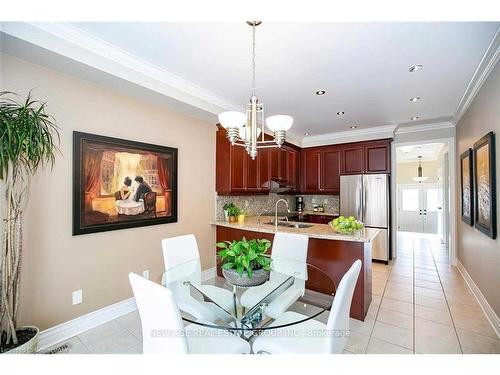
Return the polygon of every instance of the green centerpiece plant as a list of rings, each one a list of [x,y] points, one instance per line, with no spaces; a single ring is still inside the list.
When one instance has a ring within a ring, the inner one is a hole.
[[[270,272],[272,259],[265,254],[271,246],[271,242],[265,239],[255,239],[249,240],[243,238],[238,241],[226,241],[217,243],[216,246],[221,249],[218,254],[221,260],[223,276],[231,283],[240,286],[253,286],[262,284],[268,280]]]

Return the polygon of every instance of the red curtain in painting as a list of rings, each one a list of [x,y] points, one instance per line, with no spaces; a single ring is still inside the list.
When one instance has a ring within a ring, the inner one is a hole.
[[[93,150],[91,149],[84,150],[83,167],[83,177],[85,197],[85,211],[92,211],[92,198],[98,195],[97,190],[99,186],[100,170],[103,153],[102,151]]]
[[[170,190],[170,173],[171,171],[169,159],[158,157],[158,163],[157,161],[158,171],[158,176],[160,185],[164,193],[166,190]]]
[[[157,163],[158,177],[159,182],[164,194],[165,198],[165,210],[167,215],[170,215],[171,211],[171,195],[170,176],[171,172],[170,159],[158,157]]]

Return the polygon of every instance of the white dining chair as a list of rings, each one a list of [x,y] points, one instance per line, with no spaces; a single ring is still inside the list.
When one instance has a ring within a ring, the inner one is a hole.
[[[165,239],[162,240],[162,247],[165,269],[164,277],[162,279],[162,284],[171,289],[175,296],[179,308],[183,311],[198,319],[215,322],[215,320],[220,319],[229,322],[233,320],[230,314],[223,311],[220,307],[232,313],[234,309],[234,296],[232,292],[226,289],[218,287],[214,285],[202,285],[200,256],[196,239],[193,234],[189,234]],[[212,303],[200,301],[191,296],[190,286],[182,283],[183,280],[188,280],[193,283],[206,295],[220,306],[219,307]]]
[[[238,336],[228,332],[201,326],[194,323],[184,327],[180,313],[175,301],[173,294],[169,289],[133,273],[129,273],[129,278],[141,319],[143,350],[143,354],[248,354],[250,350],[250,344]]]
[[[272,268],[269,281],[260,286],[251,288],[245,291],[240,298],[241,305],[248,309],[251,309],[270,293],[289,276],[295,276],[294,284],[272,301],[265,309],[265,314],[270,317],[275,319],[282,315],[286,310],[304,294],[305,290],[305,282],[307,279],[307,264],[308,236],[300,234],[280,232],[276,232],[273,240],[271,257],[272,261]]]
[[[263,332],[260,336],[256,338],[252,346],[254,353],[302,353],[306,354],[321,353],[339,354],[343,352],[349,336],[349,315],[354,291],[361,268],[361,260],[356,260],[343,277],[337,289],[326,325],[313,319],[298,324]],[[283,314],[273,322],[272,326],[282,326],[308,317],[291,311]]]

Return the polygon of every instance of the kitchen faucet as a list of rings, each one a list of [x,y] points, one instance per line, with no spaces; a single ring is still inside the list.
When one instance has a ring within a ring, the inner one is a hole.
[[[280,199],[276,202],[275,207],[275,231],[278,231],[278,206],[280,202],[281,202],[285,203],[287,210],[288,214],[290,212],[289,207],[287,200],[283,199]],[[287,222],[288,220],[288,215],[286,218]]]

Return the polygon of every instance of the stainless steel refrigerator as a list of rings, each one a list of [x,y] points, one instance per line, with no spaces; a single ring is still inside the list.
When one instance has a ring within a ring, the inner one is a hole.
[[[387,262],[390,258],[390,216],[389,175],[385,174],[368,174],[364,175],[349,175],[340,177],[340,214],[343,216],[353,216],[364,223],[365,227],[380,229],[383,233],[383,241],[379,241],[381,245],[377,246],[372,249],[372,258],[376,260]]]

